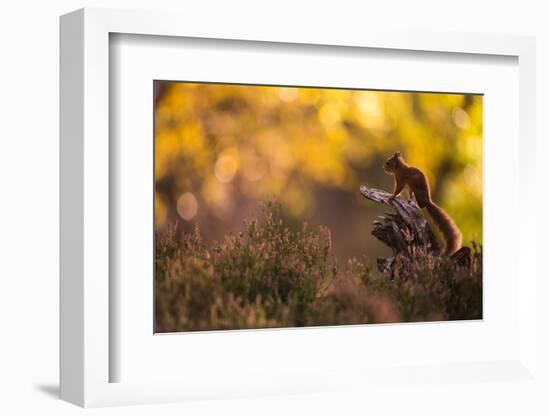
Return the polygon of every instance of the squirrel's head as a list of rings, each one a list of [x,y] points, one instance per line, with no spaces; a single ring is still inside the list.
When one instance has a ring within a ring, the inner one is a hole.
[[[391,173],[395,172],[400,165],[404,164],[404,161],[399,152],[396,152],[395,154],[388,159],[387,160],[383,166],[384,171],[388,172],[386,173]]]

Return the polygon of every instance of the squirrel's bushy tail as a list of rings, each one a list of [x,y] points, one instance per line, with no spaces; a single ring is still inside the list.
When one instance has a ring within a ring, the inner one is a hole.
[[[461,247],[462,241],[462,234],[450,216],[441,208],[434,203],[430,201],[426,204],[426,209],[439,228],[443,235],[446,243],[445,254],[450,256],[456,252]]]

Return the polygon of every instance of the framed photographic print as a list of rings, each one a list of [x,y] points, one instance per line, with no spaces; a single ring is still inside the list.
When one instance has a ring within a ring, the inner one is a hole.
[[[536,219],[525,212],[534,195],[527,177],[534,141],[534,40],[526,37],[444,33],[438,34],[365,31],[326,35],[320,28],[304,36],[272,26],[251,27],[246,36],[234,33],[226,23],[209,28],[168,14],[86,9],[61,17],[61,398],[83,406],[93,406],[373,388],[397,378],[403,383],[461,380],[468,382],[529,379],[534,373],[536,305],[532,302],[536,279],[532,233]],[[514,239],[499,238],[504,226]]]
[[[155,136],[155,333],[187,331],[245,329],[450,320],[482,319],[482,94],[381,91],[331,88],[207,83],[154,80]],[[440,243],[420,212],[423,206],[444,239]],[[384,216],[375,203],[390,204],[397,212]],[[451,207],[456,221],[432,200],[438,200]],[[413,196],[408,202],[397,195],[405,186]],[[416,159],[422,170],[408,164],[404,156]],[[371,189],[362,184],[376,185],[390,192]],[[371,270],[378,256],[379,273]],[[389,245],[386,252],[376,238]],[[392,188],[390,176],[395,177],[395,193]],[[390,259],[379,257],[390,251]]]

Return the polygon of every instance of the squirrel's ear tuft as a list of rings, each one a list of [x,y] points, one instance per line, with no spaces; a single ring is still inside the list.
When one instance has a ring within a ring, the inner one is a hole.
[[[393,155],[396,157],[400,157],[401,156],[400,152],[397,152]]]

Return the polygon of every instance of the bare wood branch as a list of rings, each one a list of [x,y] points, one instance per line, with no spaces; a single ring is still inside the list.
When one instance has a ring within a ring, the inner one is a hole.
[[[422,247],[431,252],[439,252],[440,248],[439,244],[428,222],[423,215],[415,199],[407,201],[398,197],[390,202],[390,193],[378,189],[361,186],[360,191],[364,197],[374,202],[385,204],[392,207],[396,213],[387,213],[381,216],[374,222],[373,227],[372,234],[391,248],[394,255],[402,254],[407,255],[409,247],[413,245]]]
[[[364,197],[374,202],[384,204],[393,208],[396,213],[386,213],[373,222],[373,229],[371,233],[377,238],[391,248],[394,256],[389,258],[377,258],[378,269],[388,277],[393,278],[397,258],[404,260],[410,257],[412,247],[419,247],[425,250],[440,255],[440,245],[433,231],[414,198],[408,201],[398,197],[390,201],[391,194],[382,190],[361,186],[360,191]],[[452,256],[457,267],[469,267],[471,256],[469,247],[463,247]]]

